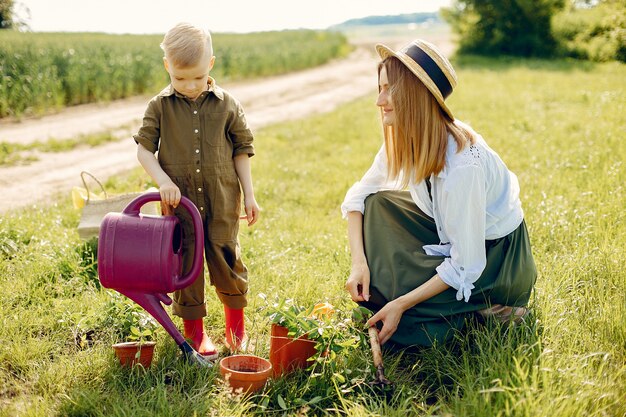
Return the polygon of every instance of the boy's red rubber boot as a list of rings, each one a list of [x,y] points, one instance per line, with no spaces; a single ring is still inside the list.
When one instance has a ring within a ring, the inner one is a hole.
[[[224,306],[225,316],[225,329],[226,343],[230,350],[234,352],[242,349],[246,349],[246,344],[247,340],[245,332],[244,313],[244,309],[234,309]]]
[[[194,320],[183,320],[184,328],[184,334],[185,338],[190,339],[192,347],[200,354],[208,360],[213,360],[218,358],[219,354],[215,346],[204,330],[203,319],[201,318]]]

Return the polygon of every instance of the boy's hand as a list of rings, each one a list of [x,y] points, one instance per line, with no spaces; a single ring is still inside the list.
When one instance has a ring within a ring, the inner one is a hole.
[[[161,214],[164,216],[173,216],[174,214],[174,210],[172,206],[166,203],[161,202]]]
[[[254,197],[249,198],[244,198],[245,211],[246,217],[242,216],[242,219],[246,219],[249,227],[255,224],[259,217],[260,212],[260,208],[257,203]]]
[[[159,190],[161,198],[162,204],[172,206],[173,208],[177,207],[180,201],[181,197],[181,193],[178,187],[171,180],[166,182],[161,185]]]

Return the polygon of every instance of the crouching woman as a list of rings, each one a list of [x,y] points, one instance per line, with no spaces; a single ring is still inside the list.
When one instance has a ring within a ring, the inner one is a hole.
[[[503,320],[517,320],[524,315],[537,276],[519,195],[518,180],[501,159],[471,127],[455,119],[445,101],[456,86],[456,75],[450,63],[434,45],[421,40],[415,40],[397,52],[381,44],[376,47],[381,60],[378,68],[379,92],[376,105],[380,107],[384,132],[384,142],[368,172],[349,189],[342,205],[343,216],[348,218],[348,237],[353,265],[345,286],[352,299],[376,312],[367,324],[379,326],[381,344],[391,340],[394,344],[427,346],[450,339],[454,329],[461,329],[467,317],[474,314],[491,315]]]

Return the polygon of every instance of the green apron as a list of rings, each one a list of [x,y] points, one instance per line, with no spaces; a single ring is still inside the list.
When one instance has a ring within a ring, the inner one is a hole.
[[[397,344],[429,346],[436,342],[443,342],[451,338],[454,330],[462,329],[466,318],[481,310],[496,304],[511,306],[526,306],[528,302],[537,274],[526,227],[523,221],[518,228],[505,237],[486,241],[486,268],[475,284],[469,302],[456,300],[456,290],[451,288],[411,308],[404,313],[391,341]],[[411,291],[427,281],[437,273],[435,269],[446,257],[426,255],[423,249],[424,244],[440,244],[434,220],[421,211],[413,201],[408,191],[383,191],[369,196],[365,201],[364,224],[364,245],[370,272],[370,301],[361,304],[376,312],[390,301]]]

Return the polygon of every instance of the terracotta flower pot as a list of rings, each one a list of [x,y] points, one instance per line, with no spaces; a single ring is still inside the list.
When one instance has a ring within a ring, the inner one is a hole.
[[[296,338],[288,336],[288,328],[273,323],[271,328],[270,351],[270,361],[273,367],[273,376],[279,376],[291,372],[297,369],[304,369],[311,364],[306,360],[316,354],[315,342],[308,339],[306,335]]]
[[[129,342],[119,343],[112,345],[119,360],[121,365],[127,367],[131,367],[137,364],[141,364],[144,368],[148,368],[151,364],[153,357],[156,342],[152,341],[145,342]]]
[[[265,359],[254,355],[234,355],[220,359],[220,373],[234,391],[240,390],[245,393],[253,393],[262,389],[266,382],[272,371],[272,364]]]

